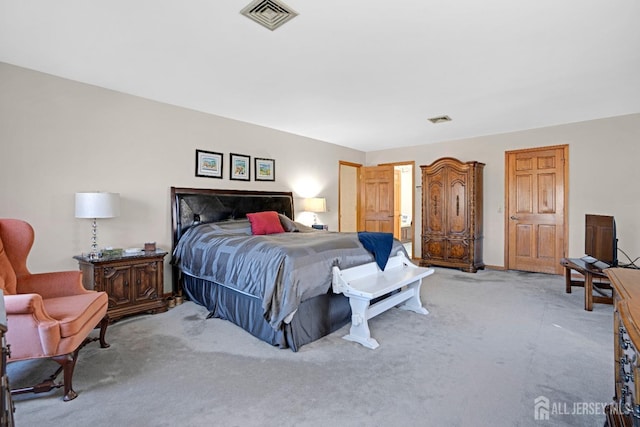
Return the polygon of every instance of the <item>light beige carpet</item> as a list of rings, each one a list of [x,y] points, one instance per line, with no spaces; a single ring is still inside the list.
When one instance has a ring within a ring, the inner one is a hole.
[[[111,326],[108,331],[109,350],[91,344],[81,351],[74,378],[74,389],[80,394],[74,401],[63,403],[61,389],[44,394],[15,396],[17,426],[53,425],[76,426],[546,426],[602,426],[604,419],[602,408],[613,396],[612,306],[596,304],[593,312],[584,312],[582,288],[566,295],[561,276],[513,272],[483,271],[473,274],[439,268],[423,284],[422,301],[431,314],[425,316],[393,308],[370,321],[371,332],[381,345],[374,351],[342,339],[348,327],[302,348],[298,353],[271,347],[228,322],[217,319],[206,319],[206,310],[188,301],[164,314],[129,317]],[[43,363],[10,364],[12,385],[22,385]],[[541,396],[548,399],[549,420],[536,420],[533,400]]]

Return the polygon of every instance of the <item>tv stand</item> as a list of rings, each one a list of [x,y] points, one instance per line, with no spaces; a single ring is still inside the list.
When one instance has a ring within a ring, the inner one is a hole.
[[[608,277],[603,270],[597,268],[592,264],[586,262],[580,258],[562,258],[560,263],[565,269],[566,294],[572,292],[572,286],[576,286],[583,287],[585,291],[585,296],[584,309],[588,311],[593,311],[593,303],[613,304],[613,299],[611,293],[611,288]],[[584,280],[574,280],[572,277],[572,271],[576,271],[584,277]],[[606,281],[598,280],[595,284],[593,278],[599,279],[603,279]],[[594,296],[594,291],[598,294]]]

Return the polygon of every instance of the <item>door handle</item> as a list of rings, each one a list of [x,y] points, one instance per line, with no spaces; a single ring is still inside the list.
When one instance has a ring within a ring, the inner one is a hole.
[[[510,216],[510,219],[513,220],[519,220],[517,219],[519,218],[514,215]]]

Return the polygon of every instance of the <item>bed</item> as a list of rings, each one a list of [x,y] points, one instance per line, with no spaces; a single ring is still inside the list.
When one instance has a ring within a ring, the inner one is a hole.
[[[351,313],[348,297],[331,292],[331,272],[334,265],[345,268],[374,261],[374,257],[358,240],[357,233],[339,233],[315,230],[294,221],[293,197],[291,192],[272,192],[183,188],[171,187],[173,242],[172,258],[174,293],[203,306],[209,311],[209,316],[228,320],[269,344],[298,351],[300,347],[335,331],[349,322]],[[266,211],[276,212],[285,232],[265,235],[253,235],[247,215]],[[402,249],[400,242],[394,239],[392,253]]]

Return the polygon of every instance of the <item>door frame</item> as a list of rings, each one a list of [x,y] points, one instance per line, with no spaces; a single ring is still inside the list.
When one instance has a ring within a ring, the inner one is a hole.
[[[536,151],[544,151],[552,149],[563,149],[564,154],[563,169],[563,177],[564,181],[563,190],[564,207],[562,216],[563,226],[563,253],[560,257],[565,257],[568,252],[568,243],[569,217],[568,213],[569,209],[568,205],[569,197],[569,144],[556,145],[505,151],[505,187],[504,196],[505,200],[504,207],[504,262],[505,270],[510,270],[509,257],[509,217],[510,207],[509,203],[510,197],[509,177],[510,179],[509,168],[509,155],[513,154]],[[563,270],[558,261],[558,265],[556,269],[556,274],[562,274]]]
[[[409,161],[394,162],[386,163],[381,163],[377,166],[384,166],[389,165],[394,166],[401,166],[408,165],[412,167],[411,182],[411,205],[412,213],[411,230],[410,234],[411,238],[411,246],[412,250],[410,255],[412,259],[415,257],[415,251],[416,247],[415,240],[415,224],[416,216],[415,197],[416,188],[415,184],[416,176],[416,165],[414,160]]]

